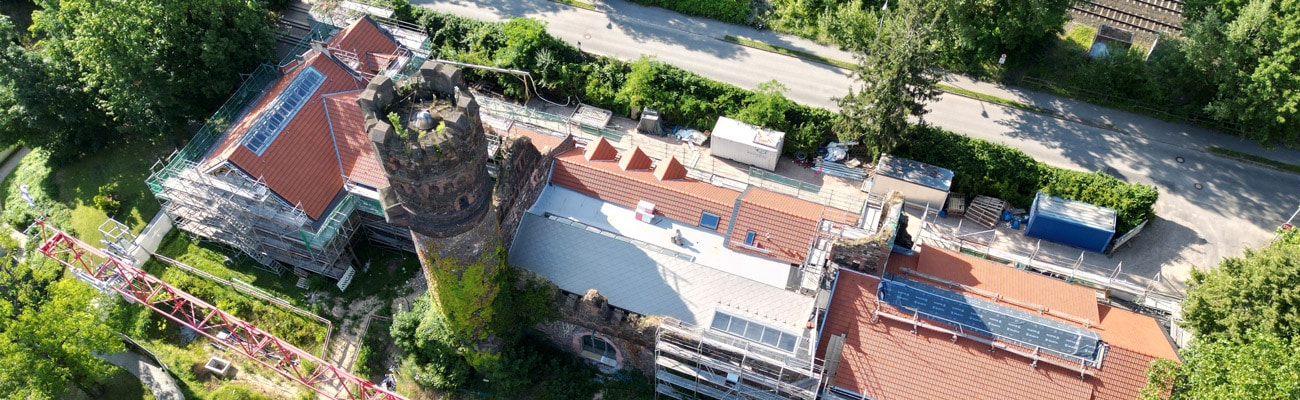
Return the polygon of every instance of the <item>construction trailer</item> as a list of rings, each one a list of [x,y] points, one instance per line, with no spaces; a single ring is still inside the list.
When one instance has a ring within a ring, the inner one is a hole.
[[[1025,231],[1026,235],[1101,253],[1105,251],[1115,233],[1117,224],[1117,214],[1115,210],[1078,201],[1067,200],[1040,192],[1036,196],[1030,211]]]
[[[726,117],[719,117],[711,134],[711,154],[716,157],[720,157],[736,161],[771,171],[775,170],[784,141],[784,133],[748,124]]]
[[[888,154],[882,154],[875,168],[864,182],[862,190],[872,194],[883,195],[896,190],[905,197],[906,204],[920,208],[928,207],[932,209],[943,207],[950,189],[954,174],[951,170],[908,159],[896,157]]]

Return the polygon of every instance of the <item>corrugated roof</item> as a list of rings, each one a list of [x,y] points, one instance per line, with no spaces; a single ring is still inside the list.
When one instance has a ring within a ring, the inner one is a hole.
[[[324,96],[327,113],[343,173],[352,181],[377,189],[389,186],[387,177],[364,127],[364,117],[356,102],[361,90]]]
[[[1055,219],[1074,222],[1083,225],[1108,230],[1113,232],[1116,228],[1117,222],[1117,212],[1113,209],[1102,207],[1079,201],[1069,200],[1039,192],[1036,196],[1034,204],[1034,209],[1037,214]]]
[[[951,185],[954,174],[951,170],[904,158],[894,157],[888,154],[882,154],[874,173],[918,184],[935,189],[946,191],[950,190]]]
[[[923,244],[915,271],[982,291],[995,293],[1003,300],[1022,307],[1040,305],[1047,309],[1096,323],[1100,320],[1096,292],[1092,289],[1015,268],[987,260]]]
[[[624,170],[643,170],[651,168],[653,161],[638,147],[634,147],[631,151],[627,152],[620,158],[619,165]]]
[[[787,330],[802,331],[812,312],[813,298],[687,261],[605,235],[529,213],[524,216],[509,254],[511,264],[540,274],[566,291],[581,294],[594,287],[614,305],[640,314],[669,316],[697,326],[707,326],[718,306],[761,316]]]
[[[685,179],[688,171],[686,169],[674,156],[670,156],[667,160],[661,160],[654,170],[654,174],[657,179],[662,181],[667,180],[678,180]]]
[[[594,142],[589,143],[584,150],[584,158],[588,161],[613,161],[617,156],[618,151],[603,137],[600,137]]]
[[[879,399],[1089,399],[1092,395],[1092,385],[1077,374],[1047,363],[1040,363],[1035,369],[1026,358],[1003,351],[990,352],[988,345],[966,339],[953,340],[952,336],[921,328],[913,332],[913,325],[882,318],[873,323],[873,312],[877,307],[876,288],[879,284],[878,278],[841,269],[833,294],[821,340],[820,356],[825,357],[825,345],[832,335],[846,335],[838,371],[832,385]]]

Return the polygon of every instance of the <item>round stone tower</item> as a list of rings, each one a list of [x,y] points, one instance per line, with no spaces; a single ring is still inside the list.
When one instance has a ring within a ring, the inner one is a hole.
[[[491,208],[492,184],[486,168],[486,141],[475,98],[466,90],[460,69],[429,60],[415,75],[397,82],[383,76],[376,76],[357,100],[364,115],[366,127],[391,186],[380,191],[387,221],[430,238],[450,238],[471,230],[483,220]]]

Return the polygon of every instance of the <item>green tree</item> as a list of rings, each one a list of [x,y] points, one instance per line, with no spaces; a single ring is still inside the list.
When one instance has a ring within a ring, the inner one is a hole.
[[[1068,12],[1076,0],[996,0],[976,1],[947,0],[931,3],[943,17],[942,32],[939,36],[945,65],[956,68],[964,65],[966,71],[981,71],[982,65],[996,61],[1001,54],[1007,54],[1011,57],[1027,56],[1029,52],[1052,38],[1070,18]]]
[[[1277,240],[1261,250],[1246,250],[1243,257],[1223,258],[1218,267],[1208,272],[1193,271],[1188,294],[1183,306],[1185,325],[1201,339],[1210,340],[1218,336],[1243,341],[1251,330],[1286,339],[1300,337],[1300,229],[1289,229],[1279,233]]]
[[[1183,363],[1179,364],[1164,360],[1157,362],[1148,372],[1148,386],[1142,391],[1142,398],[1149,400],[1163,399],[1167,393],[1169,400],[1215,399],[1300,399],[1300,338],[1283,339],[1273,335],[1253,331],[1245,335],[1243,343],[1227,338],[1201,337],[1182,353]]]
[[[736,114],[736,119],[746,123],[777,130],[789,130],[789,125],[785,113],[794,107],[792,102],[783,95],[788,88],[776,80],[760,83],[748,104]]]
[[[102,142],[102,135],[94,134],[103,121],[102,114],[95,110],[92,103],[81,92],[80,86],[69,72],[46,64],[39,53],[22,46],[14,26],[6,16],[0,16],[0,70],[5,71],[0,77],[0,148],[18,144],[36,147],[53,145],[61,147],[94,147],[93,143]]]
[[[33,13],[33,30],[40,39],[37,45],[48,64],[56,71],[69,71],[79,84],[80,95],[89,97],[108,118],[111,126],[123,134],[154,135],[176,128],[189,119],[201,118],[227,98],[230,92],[240,81],[240,74],[269,59],[273,50],[272,19],[263,2],[258,0],[149,0],[127,1],[75,0],[38,0],[40,9]]]
[[[1218,90],[1205,110],[1219,120],[1236,122],[1248,138],[1259,141],[1264,145],[1300,146],[1300,73],[1300,2],[1294,0],[1250,0],[1233,16],[1225,16],[1224,10],[1236,9],[1234,4],[1209,9],[1204,16],[1187,24],[1184,34],[1186,39],[1181,47],[1186,54],[1187,60],[1212,81]]]
[[[70,277],[61,279],[61,266],[41,260],[0,267],[0,291],[3,295],[0,310],[0,393],[13,398],[63,398],[70,383],[93,396],[99,392],[98,384],[111,373],[112,367],[95,356],[122,351],[123,345],[106,320],[116,305],[111,298],[101,296],[92,288]]]
[[[934,31],[936,19],[914,1],[905,0],[883,22],[883,27],[876,38],[855,44],[851,48],[858,62],[854,75],[858,88],[851,88],[846,96],[835,99],[841,111],[834,128],[841,141],[859,140],[878,154],[889,151],[902,142],[906,133],[909,116],[920,118],[926,113],[925,103],[935,98],[940,92],[935,87],[940,78],[936,67],[937,57],[930,38]]]

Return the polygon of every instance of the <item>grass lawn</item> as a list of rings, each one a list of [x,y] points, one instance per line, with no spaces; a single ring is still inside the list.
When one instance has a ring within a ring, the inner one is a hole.
[[[114,371],[104,384],[104,393],[102,398],[109,399],[120,399],[124,400],[143,399],[152,399],[154,398],[144,386],[140,380],[125,369],[118,367],[114,367]]]
[[[798,50],[775,46],[766,43],[738,37],[726,35],[723,40],[744,46],[786,55],[847,69],[853,69],[858,66],[854,63],[830,58]]]
[[[1257,156],[1250,154],[1224,148],[1217,146],[1209,146],[1206,151],[1242,160],[1249,161],[1266,165],[1283,170],[1293,172],[1300,172],[1300,165],[1289,164]]]
[[[102,237],[97,228],[109,217],[106,212],[96,207],[94,197],[100,193],[100,186],[113,185],[111,197],[121,204],[115,218],[129,226],[134,233],[139,233],[160,208],[159,202],[153,197],[144,181],[156,161],[170,154],[174,149],[173,145],[164,139],[152,144],[122,145],[104,150],[65,166],[57,166],[50,163],[48,151],[36,148],[24,158],[15,171],[0,184],[0,198],[4,199],[2,219],[21,231],[36,217],[45,212],[53,224],[88,243],[97,245]],[[18,195],[21,184],[27,184],[30,193],[41,209],[33,209]]]
[[[595,11],[597,10],[596,6],[592,3],[580,0],[554,0],[556,2],[580,8]]]
[[[987,94],[976,92],[945,84],[937,84],[938,89],[949,92],[975,98],[981,100],[1003,105],[1022,109],[1033,112],[1048,114],[1055,114],[1052,110],[1012,100],[1005,99]]]

